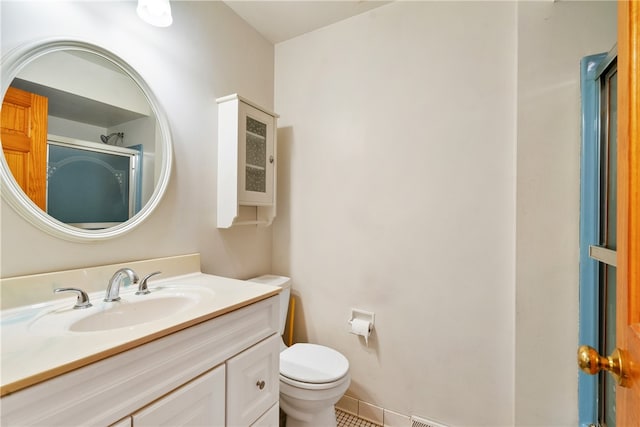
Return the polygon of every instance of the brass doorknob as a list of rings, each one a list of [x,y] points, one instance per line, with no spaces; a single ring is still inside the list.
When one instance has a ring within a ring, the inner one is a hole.
[[[577,355],[578,365],[583,372],[593,375],[603,370],[607,371],[612,374],[618,384],[623,387],[629,387],[631,379],[626,354],[623,350],[616,348],[609,357],[602,357],[595,349],[587,345],[579,346]]]

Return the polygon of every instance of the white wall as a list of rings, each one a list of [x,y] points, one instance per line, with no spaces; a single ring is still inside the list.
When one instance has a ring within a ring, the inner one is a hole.
[[[438,419],[451,425],[576,426],[577,420],[575,352],[577,331],[577,224],[579,133],[578,63],[581,56],[610,49],[615,39],[615,2],[458,3],[397,2],[276,46],[276,111],[280,114],[279,203],[273,241],[274,271],[292,275],[299,298],[296,338],[331,345],[344,352],[352,363],[353,383],[349,394],[396,411]],[[216,97],[237,91],[269,107],[273,104],[273,48],[220,2],[172,2],[175,24],[167,29],[152,28],[136,19],[134,2],[0,2],[2,53],[25,41],[59,34],[87,38],[130,61],[155,91],[169,118],[174,140],[175,164],[168,194],[150,219],[130,235],[109,242],[82,244],[56,240],[26,223],[1,202],[1,277],[201,251],[204,271],[242,278],[270,270],[271,231],[249,227],[226,231],[215,230]],[[377,312],[377,326],[369,348],[344,331],[351,306]]]
[[[152,216],[130,235],[110,241],[92,244],[67,242],[47,235],[24,221],[3,200],[1,206],[2,222],[0,275],[4,277],[195,252],[201,252],[204,271],[227,276],[245,277],[271,270],[271,230],[251,228],[220,231],[215,228],[216,204],[217,114],[215,98],[237,92],[269,108],[273,106],[273,47],[221,2],[172,2],[174,24],[168,28],[156,28],[142,22],[135,13],[136,2],[6,2],[0,2],[2,54],[25,42],[52,36],[76,37],[101,45],[127,61],[143,76],[157,96],[169,119],[174,143],[174,168],[167,194]]]
[[[274,270],[292,276],[299,303],[296,338],[331,345],[344,352],[352,363],[353,382],[349,395],[401,413],[422,415],[452,425],[576,426],[577,406],[578,230],[580,127],[579,60],[586,55],[609,50],[616,41],[616,2],[566,2],[470,3],[398,2],[276,46],[276,109],[281,115],[279,211],[274,238]],[[376,333],[368,349],[343,330],[351,306],[377,312]]]
[[[578,345],[579,191],[580,129],[580,59],[587,55],[608,51],[616,43],[616,2],[523,2],[519,2],[518,49],[518,119],[516,309],[516,423],[522,426],[577,426],[577,384],[576,351]]]
[[[274,234],[274,271],[292,276],[294,291],[299,297],[295,338],[329,345],[344,353],[351,362],[352,384],[347,394],[403,414],[415,414],[453,425],[493,426],[513,424],[514,378],[515,174],[516,134],[516,4],[511,2],[396,2],[276,46],[276,110],[279,114],[279,203]],[[357,337],[345,331],[351,307],[376,312],[376,327],[368,348]]]

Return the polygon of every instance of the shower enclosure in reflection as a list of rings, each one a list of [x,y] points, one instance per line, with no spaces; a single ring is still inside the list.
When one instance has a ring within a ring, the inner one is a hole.
[[[47,181],[47,213],[59,221],[84,229],[103,229],[126,221],[138,212],[140,208],[139,204],[141,163],[140,158],[141,152],[135,149],[102,145],[93,143],[50,136],[48,142]]]

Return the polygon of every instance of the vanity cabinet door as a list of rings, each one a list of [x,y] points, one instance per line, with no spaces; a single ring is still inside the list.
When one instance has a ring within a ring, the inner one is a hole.
[[[156,427],[160,426],[181,427],[212,426],[225,426],[225,366],[222,365],[193,380],[143,409],[132,415],[132,427]]]
[[[274,404],[272,407],[253,424],[252,423],[251,427],[279,427],[279,417],[280,413],[278,404]]]
[[[279,397],[279,336],[274,335],[269,338],[241,353],[227,362],[227,425],[237,427],[250,426],[276,403]]]
[[[132,421],[131,417],[127,417],[123,419],[110,426],[111,427],[132,427]]]

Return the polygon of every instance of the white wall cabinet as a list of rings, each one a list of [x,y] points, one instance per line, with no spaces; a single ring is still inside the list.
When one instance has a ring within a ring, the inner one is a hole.
[[[1,403],[0,425],[6,426],[67,426],[71,425],[133,427],[156,426],[231,426],[235,427],[264,426],[277,426],[279,386],[279,352],[277,332],[279,325],[279,296],[274,296],[262,301],[182,330],[3,397]]]
[[[276,163],[277,115],[235,94],[217,99],[218,107],[218,184],[217,227],[228,228],[234,225],[270,225],[276,213]],[[243,211],[240,206],[252,208]]]

